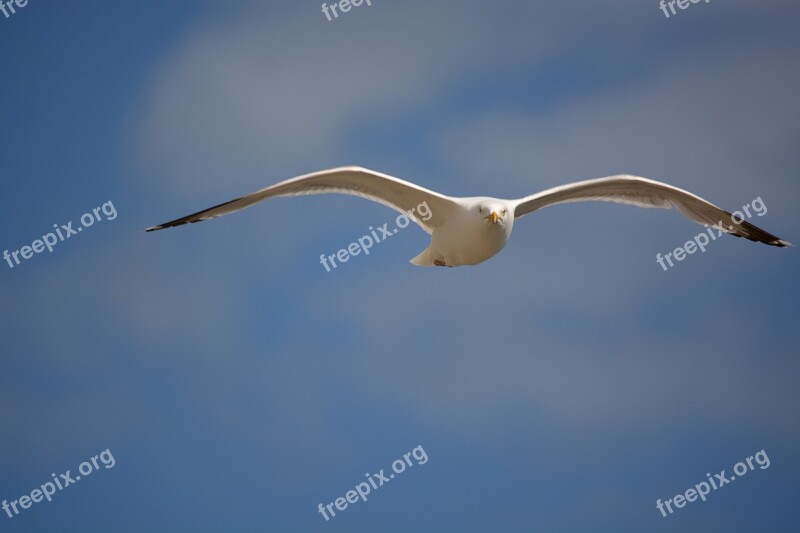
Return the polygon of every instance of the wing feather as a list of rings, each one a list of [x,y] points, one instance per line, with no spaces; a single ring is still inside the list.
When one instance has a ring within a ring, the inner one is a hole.
[[[518,200],[515,206],[515,219],[545,207],[565,203],[587,201],[602,201],[619,203],[648,208],[675,208],[689,219],[700,224],[716,227],[725,232],[735,236],[779,247],[792,246],[789,242],[781,239],[746,221],[734,220],[730,213],[692,193],[664,183],[641,177],[627,175],[626,174],[572,183],[552,188]]]
[[[408,216],[428,233],[432,233],[433,229],[443,223],[449,213],[457,204],[451,198],[397,178],[359,167],[341,167],[303,175],[275,184],[241,197],[168,222],[147,228],[148,232],[202,221],[226,215],[243,209],[269,198],[276,197],[335,193],[361,197],[380,203]],[[416,210],[423,202],[427,203],[431,216],[426,220],[417,216]]]

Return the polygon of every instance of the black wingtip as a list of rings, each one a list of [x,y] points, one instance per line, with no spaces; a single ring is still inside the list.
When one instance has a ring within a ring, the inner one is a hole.
[[[730,218],[733,224],[728,226],[727,230],[723,229],[728,234],[738,237],[742,237],[752,241],[761,243],[777,247],[789,247],[794,246],[789,242],[784,240],[776,236],[745,220],[738,220],[732,214],[725,212]]]

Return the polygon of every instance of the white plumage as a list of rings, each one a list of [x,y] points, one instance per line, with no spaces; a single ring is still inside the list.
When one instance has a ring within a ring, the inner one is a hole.
[[[454,266],[478,264],[497,254],[507,243],[516,220],[543,207],[563,203],[595,200],[613,202],[651,208],[675,208],[690,219],[700,224],[715,226],[729,234],[778,247],[791,246],[787,242],[745,221],[733,221],[730,213],[691,193],[664,183],[636,176],[622,175],[577,182],[553,188],[519,199],[509,200],[486,197],[449,197],[400,179],[359,167],[342,167],[304,175],[281,182],[239,198],[169,222],[148,228],[148,232],[214,218],[235,212],[272,197],[335,193],[359,196],[385,205],[407,215],[431,236],[431,245],[410,261],[419,266]],[[424,202],[428,204],[431,215],[425,221],[410,211]]]

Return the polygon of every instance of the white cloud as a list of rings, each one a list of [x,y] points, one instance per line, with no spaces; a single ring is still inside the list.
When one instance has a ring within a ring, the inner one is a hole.
[[[659,67],[648,77],[599,93],[591,93],[541,117],[512,108],[490,110],[452,126],[441,136],[441,146],[460,173],[475,182],[485,182],[485,176],[502,176],[504,182],[511,182],[521,196],[556,184],[618,173],[634,173],[666,181],[694,191],[712,201],[727,202],[732,210],[760,194],[780,205],[782,197],[798,195],[800,184],[787,169],[786,160],[796,139],[800,109],[794,103],[800,84],[793,53],[775,54],[772,47],[761,46],[754,49],[743,46],[737,50],[698,50],[692,55],[682,55]]]
[[[255,3],[221,20],[218,12],[191,32],[158,65],[141,103],[142,109],[132,137],[135,155],[153,168],[156,181],[147,184],[186,196],[199,189],[227,190],[231,180],[254,175],[308,171],[335,159],[347,142],[347,131],[369,116],[395,117],[438,101],[445,105],[451,85],[466,74],[479,75],[502,64],[527,69],[557,53],[573,39],[566,27],[579,34],[598,17],[606,18],[609,31],[622,24],[623,2],[584,6],[585,18],[572,18],[570,10],[515,1],[498,6],[481,3],[419,1],[386,3],[355,11],[330,24],[319,12],[298,4],[275,17],[273,8]]]

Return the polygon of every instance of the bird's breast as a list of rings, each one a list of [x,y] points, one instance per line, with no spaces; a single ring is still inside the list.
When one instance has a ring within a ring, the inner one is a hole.
[[[511,228],[499,225],[490,224],[483,221],[476,222],[470,220],[459,223],[447,223],[437,228],[432,234],[432,245],[445,259],[446,264],[453,266],[476,264],[483,262],[498,253],[506,244],[510,236]]]

